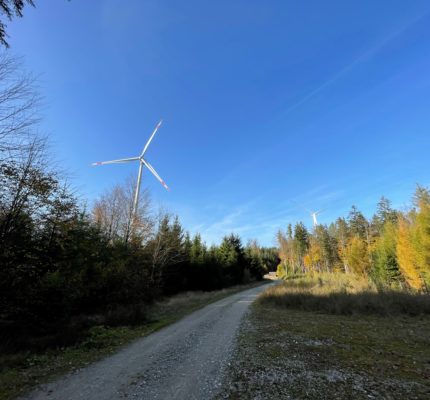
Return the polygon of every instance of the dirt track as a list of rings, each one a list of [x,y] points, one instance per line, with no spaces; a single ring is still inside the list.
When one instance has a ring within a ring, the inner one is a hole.
[[[116,354],[49,384],[30,394],[24,399],[54,399],[63,400],[86,399],[98,400],[127,398],[132,399],[210,399],[220,388],[224,372],[232,353],[237,329],[250,304],[268,285],[264,285],[238,293],[211,304],[193,313],[172,325],[133,343]]]

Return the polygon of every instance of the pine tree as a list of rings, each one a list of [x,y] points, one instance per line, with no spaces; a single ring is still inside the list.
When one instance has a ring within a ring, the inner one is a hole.
[[[391,222],[392,224],[396,224],[398,216],[396,210],[392,209],[390,200],[389,200],[383,196],[382,196],[378,204],[377,205],[377,209],[376,216],[382,227],[386,222]]]
[[[306,228],[302,222],[295,224],[294,233],[294,248],[295,258],[298,265],[304,271],[304,258],[308,250],[309,246],[309,234]]]
[[[374,264],[371,273],[372,278],[379,287],[386,286],[390,287],[399,285],[400,273],[397,257],[396,248],[396,235],[397,235],[395,222],[387,218],[382,228],[381,236],[376,240],[375,247],[373,252],[374,256]]]
[[[200,234],[196,234],[193,239],[190,251],[190,259],[191,263],[198,265],[201,265],[205,263],[206,250],[205,246],[202,241],[201,238]]]
[[[0,0],[0,14],[5,15],[8,20],[12,20],[12,18],[16,16],[19,17],[23,17],[23,10],[25,5],[28,4],[34,7],[34,0]],[[0,21],[0,43],[8,49],[9,45],[6,39],[7,35],[6,30],[6,24]]]
[[[327,272],[334,269],[339,259],[337,252],[337,242],[335,238],[330,235],[329,231],[326,226],[322,225],[318,225],[315,229],[315,233],[314,234],[319,245],[321,253],[321,267],[325,269]]]
[[[350,269],[349,268],[347,260],[347,248],[348,240],[350,235],[349,232],[348,225],[344,218],[338,218],[335,223],[334,228],[335,236],[334,236],[337,242],[337,256],[341,261],[343,265],[344,272],[348,273]]]
[[[245,256],[243,247],[240,238],[232,233],[230,236],[225,236],[217,251],[217,260],[223,269],[226,285],[239,284],[242,280],[245,264]]]
[[[352,235],[356,235],[365,240],[367,237],[367,233],[368,223],[366,219],[360,211],[353,205],[349,213],[348,218],[349,229]]]

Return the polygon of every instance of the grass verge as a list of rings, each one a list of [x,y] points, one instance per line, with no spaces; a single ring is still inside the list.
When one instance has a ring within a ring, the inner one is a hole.
[[[86,338],[80,343],[73,346],[47,350],[39,353],[25,352],[4,355],[0,355],[0,400],[8,400],[24,394],[39,384],[76,369],[81,368],[103,357],[118,351],[121,347],[134,340],[145,336],[182,318],[188,314],[211,303],[238,292],[262,284],[253,282],[253,284],[241,285],[213,292],[191,292],[183,293],[158,301],[148,309],[148,322],[139,326],[130,326],[108,327],[99,325],[91,328]]]
[[[414,316],[402,312],[395,306],[391,309],[384,303],[385,314],[363,311],[361,306],[356,308],[353,314],[333,311],[324,304],[311,310],[285,302],[274,301],[266,296],[283,293],[286,297],[285,286],[268,289],[251,308],[248,318],[244,321],[239,335],[237,352],[228,371],[226,384],[218,398],[239,399],[335,399],[430,399],[430,315],[416,312]],[[316,292],[322,290],[320,286],[314,286],[314,281],[306,283],[299,281],[287,283],[295,293],[299,285],[307,292],[313,287]],[[356,288],[350,288],[350,296]],[[325,295],[329,295],[330,291],[327,287]]]
[[[378,315],[382,316],[405,315],[414,316],[424,314],[430,315],[430,296],[426,294],[417,294],[397,290],[377,291],[373,284],[365,278],[347,274],[329,274],[325,273],[291,279],[264,292],[260,297],[260,303],[284,308],[323,312],[331,314],[346,315]]]

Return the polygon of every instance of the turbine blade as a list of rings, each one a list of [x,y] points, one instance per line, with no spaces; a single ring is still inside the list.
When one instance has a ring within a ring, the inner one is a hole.
[[[302,205],[304,204],[299,203],[296,201],[292,199],[289,199],[289,201],[295,204],[295,205],[300,207],[301,208],[305,211],[311,214],[312,216],[312,211],[307,208]]]
[[[117,160],[105,161],[92,163],[91,165],[93,166],[97,166],[109,164],[123,163],[131,161],[139,160],[139,157],[133,157],[131,158],[121,159]]]
[[[158,124],[156,126],[154,130],[149,139],[145,145],[140,157],[143,157],[153,138],[155,134],[161,125],[162,124],[162,120],[160,120]]]
[[[131,161],[139,160],[138,156],[133,158],[123,159],[107,161],[97,162],[90,164],[93,166],[97,166],[109,164],[123,163]]]
[[[166,190],[170,191],[169,187],[167,185],[158,174],[155,170],[146,160],[142,159],[141,159],[142,161],[145,165],[156,178],[164,187]]]

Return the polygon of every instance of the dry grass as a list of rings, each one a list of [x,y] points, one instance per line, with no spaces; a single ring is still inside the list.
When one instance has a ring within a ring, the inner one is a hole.
[[[345,275],[319,275],[311,278],[305,277],[289,280],[275,287],[268,288],[251,308],[251,313],[244,322],[238,338],[238,348],[229,368],[227,381],[218,399],[341,399],[430,399],[430,318],[428,311],[428,297],[395,292],[378,294],[375,288],[364,279]]]
[[[340,315],[375,314],[384,316],[405,314],[410,315],[430,314],[430,296],[398,291],[392,291],[378,292],[373,284],[365,278],[346,274],[316,274],[314,275],[290,279],[264,292],[259,299],[260,304],[269,304],[279,307],[297,309],[307,311],[316,311]]]
[[[25,351],[0,355],[0,400],[7,400],[23,394],[35,386],[72,370],[80,368],[117,351],[123,346],[132,341],[147,335],[176,321],[188,314],[206,305],[229,295],[261,284],[260,282],[246,285],[240,285],[221,290],[209,292],[187,292],[163,299],[150,306],[145,312],[146,320],[143,324],[130,326],[111,326],[97,325],[92,327],[84,339],[75,345],[46,350],[39,352]],[[119,315],[111,315],[110,319],[117,325],[121,322],[122,315],[121,310],[115,310]]]

